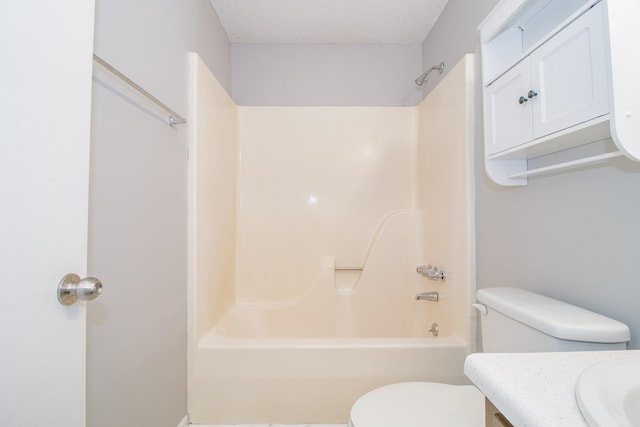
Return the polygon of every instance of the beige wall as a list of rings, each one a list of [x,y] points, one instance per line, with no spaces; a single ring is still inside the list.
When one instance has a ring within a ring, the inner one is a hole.
[[[238,107],[238,139],[241,161],[239,177],[238,246],[238,298],[240,302],[279,302],[300,297],[309,289],[320,269],[324,257],[333,256],[337,266],[361,266],[365,262],[369,246],[382,219],[394,210],[414,207],[416,122],[416,108],[366,107]]]
[[[421,90],[414,83],[414,79],[422,72],[420,45],[351,45],[329,44],[233,44],[233,98],[239,105],[268,106],[287,105],[312,106],[415,106],[422,100]]]
[[[469,288],[473,289],[473,204],[471,151],[473,99],[473,55],[468,56],[419,107],[235,107],[203,63],[194,56],[192,62],[191,154],[190,159],[190,259],[191,305],[196,313],[191,337],[201,338],[230,303],[286,303],[298,301],[307,295],[327,266],[328,258],[337,267],[368,266],[365,275],[370,273],[372,249],[409,254],[412,263],[433,263],[449,270],[448,287],[418,279],[412,264],[407,271],[420,289],[436,286],[459,313],[468,312]],[[417,209],[424,214],[424,224],[413,231],[421,236],[406,248],[378,246],[392,217],[409,220]],[[340,280],[357,282],[359,273],[337,272],[335,278],[338,289]],[[466,337],[468,330],[456,329],[456,335]],[[456,319],[457,324],[468,326],[467,320]],[[445,327],[452,331],[449,318]]]
[[[187,53],[193,51],[198,53],[228,93],[231,93],[231,45],[223,28],[209,0],[192,0],[188,1],[168,0],[161,3],[151,0],[138,0],[134,2],[123,0],[96,0],[96,26],[94,51],[155,96],[179,112],[185,112],[188,104],[187,95]]]
[[[188,261],[189,265],[189,306],[191,311],[189,330],[196,343],[235,300],[236,236],[236,189],[237,161],[236,123],[237,109],[235,103],[196,53],[189,53],[190,68],[189,91],[190,95],[189,158],[189,237]]]
[[[441,62],[445,62],[444,76],[457,64],[464,54],[475,52],[476,41],[480,38],[476,28],[499,0],[448,0],[447,4],[422,45],[422,67],[426,69]],[[440,76],[434,76],[423,87],[425,95],[437,85],[441,78]],[[481,138],[481,133],[476,138]]]
[[[88,427],[160,426],[175,427],[186,414],[187,264],[187,128],[183,126],[168,127],[149,101],[140,100],[127,88],[123,88],[108,80],[107,84],[94,84],[92,120],[91,198],[88,272],[104,280],[104,294],[88,308],[88,348],[87,375]],[[183,116],[187,116],[187,51],[198,51],[228,92],[231,86],[230,44],[208,0],[154,2],[150,1],[98,0],[96,6],[95,52]]]
[[[443,283],[425,281],[425,289],[435,289],[441,294],[442,313],[449,313],[449,317],[442,327],[450,329],[452,334],[466,338],[475,331],[470,329],[471,299],[475,297],[475,240],[473,151],[474,131],[475,55],[466,55],[451,70],[419,106],[419,141],[417,154],[418,164],[418,206],[424,213],[424,220],[422,240],[424,247],[423,261],[445,270],[448,278]]]

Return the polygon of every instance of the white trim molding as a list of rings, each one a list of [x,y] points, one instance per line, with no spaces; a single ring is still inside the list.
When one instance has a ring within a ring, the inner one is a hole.
[[[190,424],[188,415],[185,415],[182,419],[177,426],[178,427],[188,427],[189,425]]]

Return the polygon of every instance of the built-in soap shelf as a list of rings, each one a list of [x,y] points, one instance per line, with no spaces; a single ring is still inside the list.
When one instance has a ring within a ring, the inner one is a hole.
[[[636,76],[640,74],[640,61],[635,55],[637,35],[633,24],[640,16],[640,3],[609,0],[501,0],[479,27],[481,39],[485,133],[485,169],[489,177],[499,185],[518,186],[527,185],[527,177],[599,162],[625,156],[636,161],[640,161],[640,86],[635,83]],[[614,149],[606,153],[575,158],[539,168],[531,168],[529,160],[603,140],[613,141]]]
[[[333,276],[334,286],[335,289],[338,294],[347,296],[353,294],[360,280],[364,267],[365,266],[354,266],[350,265],[340,266],[334,264],[333,268],[334,272]]]

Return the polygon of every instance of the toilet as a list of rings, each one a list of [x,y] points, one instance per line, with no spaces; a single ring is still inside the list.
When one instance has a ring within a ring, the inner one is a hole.
[[[624,350],[630,338],[629,328],[623,323],[566,303],[521,289],[498,287],[482,289],[477,292],[477,304],[472,304],[480,312],[482,341],[485,352],[544,352],[598,350]],[[388,385],[369,392],[358,399],[351,409],[349,427],[481,427],[485,426],[484,411],[484,395],[472,385],[454,385],[425,382],[409,382]]]

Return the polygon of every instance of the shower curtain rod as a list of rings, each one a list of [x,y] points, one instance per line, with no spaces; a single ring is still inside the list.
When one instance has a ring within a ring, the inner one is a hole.
[[[115,76],[163,109],[170,114],[168,121],[169,126],[173,127],[173,125],[186,123],[186,119],[177,113],[169,107],[119,71],[103,59],[94,53],[93,56],[93,60],[102,66]]]

